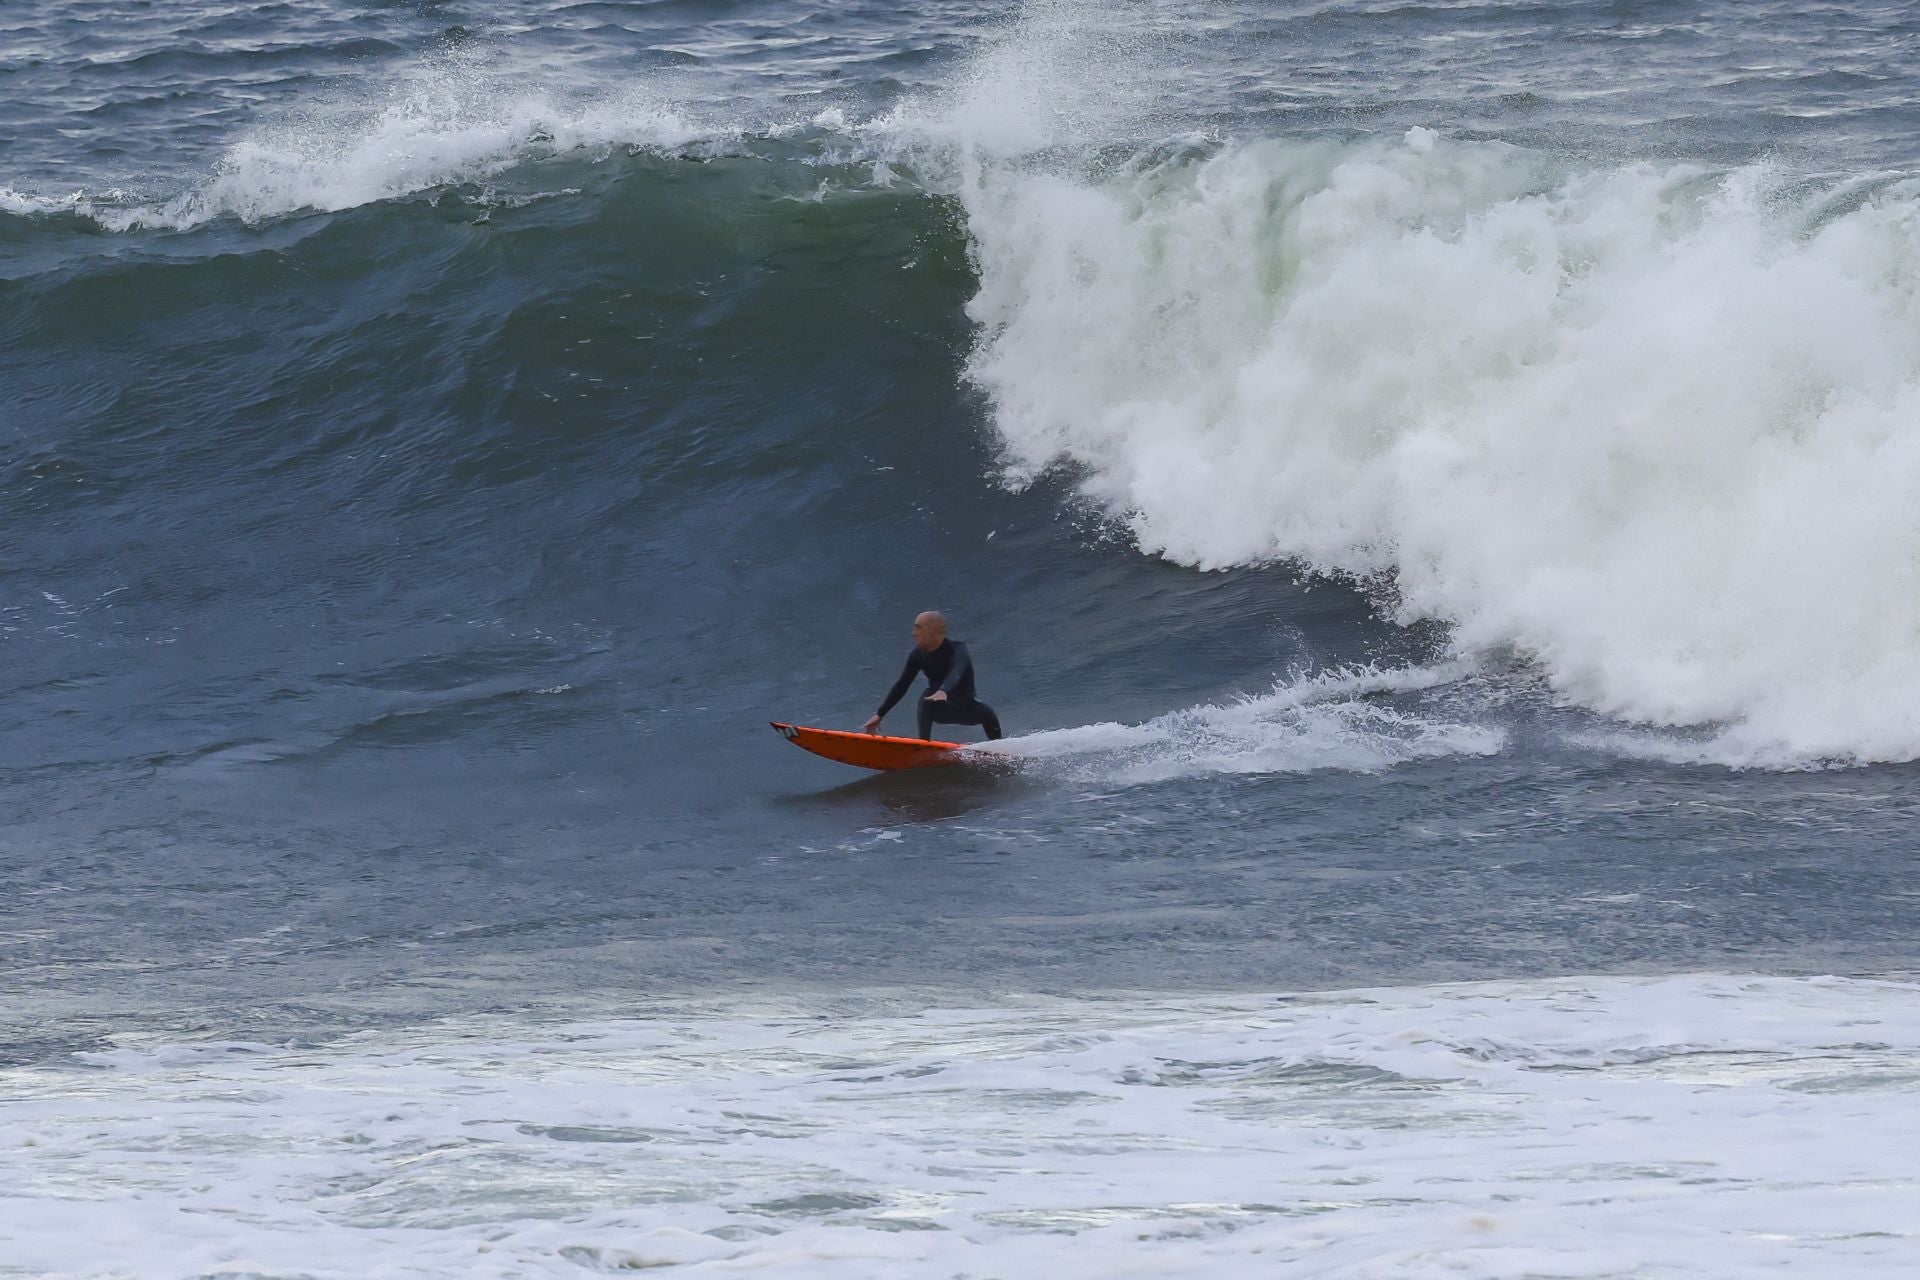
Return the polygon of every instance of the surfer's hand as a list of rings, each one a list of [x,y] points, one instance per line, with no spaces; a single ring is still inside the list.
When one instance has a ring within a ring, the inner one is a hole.
[[[862,731],[870,734],[876,731],[881,722],[881,717],[877,714],[870,717],[865,723]]]
[[[932,702],[945,702],[949,699],[946,691],[937,691],[926,696],[925,701]]]

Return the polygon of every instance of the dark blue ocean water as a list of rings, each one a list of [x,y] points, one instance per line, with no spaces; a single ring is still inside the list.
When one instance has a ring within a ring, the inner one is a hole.
[[[661,995],[740,990],[967,993],[1283,989],[1571,973],[1906,971],[1917,953],[1920,714],[1920,460],[1920,26],[1908,5],[1632,4],[923,5],[438,3],[112,4],[24,0],[0,10],[0,654],[0,1056],[29,1061],[129,1029],[266,1036],[506,1009],[616,1010]],[[853,727],[880,698],[922,607],[948,610],[1026,762],[1011,772],[860,778],[781,743],[769,718]]]

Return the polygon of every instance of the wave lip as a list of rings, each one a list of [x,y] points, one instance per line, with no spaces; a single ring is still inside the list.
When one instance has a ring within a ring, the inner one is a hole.
[[[970,310],[982,333],[969,376],[989,397],[1013,484],[1063,465],[1084,476],[1082,490],[1128,522],[1142,549],[1203,568],[1285,561],[1383,583],[1400,618],[1447,621],[1463,654],[1513,648],[1535,660],[1562,698],[1630,722],[1716,728],[1716,759],[1738,765],[1797,766],[1920,757],[1920,430],[1920,184],[1808,191],[1764,170],[1713,172],[1683,165],[1564,171],[1507,145],[1454,142],[1420,129],[1395,142],[1250,142],[1071,176],[1023,162],[981,163],[962,191],[982,277]]]
[[[297,114],[246,133],[225,148],[207,179],[168,199],[135,199],[120,191],[78,192],[60,199],[0,188],[0,210],[18,214],[79,213],[111,231],[192,228],[225,216],[253,224],[296,213],[337,211],[462,183],[490,181],[521,165],[557,155],[622,147],[668,152],[689,148],[726,149],[734,136],[732,128],[704,126],[666,98],[636,89],[570,95],[529,88],[481,61],[454,56],[430,60],[405,77],[355,98],[313,102]]]

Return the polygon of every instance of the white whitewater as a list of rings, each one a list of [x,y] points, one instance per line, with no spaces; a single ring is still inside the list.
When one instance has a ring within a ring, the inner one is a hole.
[[[1897,982],[1689,977],[1545,980],[1275,997],[1163,998],[1118,996],[907,1016],[709,1008],[640,1021],[543,1028],[523,1022],[453,1024],[317,1047],[218,1044],[130,1047],[56,1067],[4,1073],[9,1105],[0,1116],[0,1276],[190,1276],[555,1277],[664,1268],[675,1274],[890,1280],[975,1275],[1370,1278],[1691,1276],[1746,1280],[1802,1271],[1854,1280],[1911,1275],[1920,1203],[1911,1153],[1920,1141],[1920,988]]]
[[[1016,160],[974,165],[963,187],[982,280],[970,310],[984,331],[970,373],[988,394],[1014,483],[1060,464],[1078,469],[1085,492],[1127,522],[1144,550],[1206,569],[1286,560],[1375,583],[1401,618],[1450,622],[1461,653],[1518,650],[1571,702],[1627,721],[1716,728],[1701,757],[1758,766],[1913,759],[1920,751],[1920,193],[1911,183],[1805,191],[1763,172],[1646,165],[1562,173],[1525,151],[1414,132],[1399,140],[1348,144],[1263,141],[1137,160],[1107,174],[1074,176]]]

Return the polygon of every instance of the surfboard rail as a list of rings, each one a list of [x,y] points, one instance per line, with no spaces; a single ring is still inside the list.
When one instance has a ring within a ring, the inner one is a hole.
[[[964,760],[960,753],[967,744],[818,728],[781,722],[770,722],[773,729],[796,746],[827,759],[872,770],[887,771],[959,764]]]

